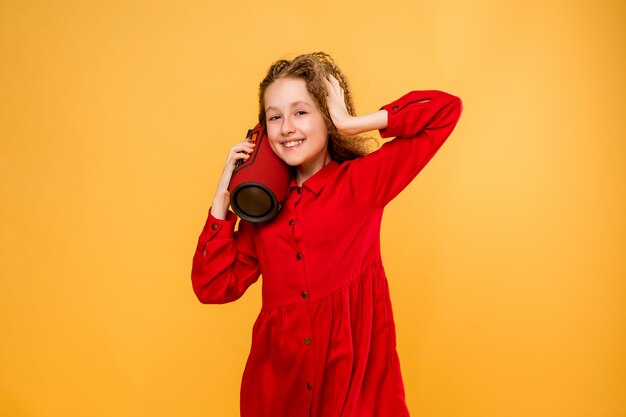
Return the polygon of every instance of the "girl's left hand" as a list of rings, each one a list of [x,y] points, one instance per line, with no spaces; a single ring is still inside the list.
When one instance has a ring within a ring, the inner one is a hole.
[[[329,113],[334,124],[340,134],[345,135],[351,134],[348,131],[348,124],[352,116],[348,112],[344,96],[344,91],[339,82],[331,73],[324,80],[328,93],[327,102]]]

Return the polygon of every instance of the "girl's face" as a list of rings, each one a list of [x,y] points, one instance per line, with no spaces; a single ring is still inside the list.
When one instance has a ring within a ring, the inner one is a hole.
[[[264,94],[267,132],[270,145],[276,154],[286,163],[291,166],[298,166],[307,170],[311,169],[315,171],[324,166],[324,160],[330,160],[328,152],[328,132],[322,114],[306,88],[304,79],[284,77],[275,81],[267,87]]]

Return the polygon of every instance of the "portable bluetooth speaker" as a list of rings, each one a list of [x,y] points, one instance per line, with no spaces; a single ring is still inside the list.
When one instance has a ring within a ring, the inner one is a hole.
[[[261,125],[257,124],[255,128],[248,131],[247,137],[248,141],[257,144],[247,160],[239,160],[233,172],[229,186],[231,208],[241,218],[253,222],[263,222],[271,219],[277,214],[286,195],[291,176],[291,169],[271,149],[267,135]]]

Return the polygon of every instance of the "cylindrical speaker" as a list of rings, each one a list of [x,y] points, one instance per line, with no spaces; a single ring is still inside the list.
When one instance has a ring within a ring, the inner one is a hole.
[[[257,124],[255,128],[248,131],[247,140],[256,144],[249,158],[238,162],[233,172],[229,186],[231,208],[241,218],[253,222],[263,222],[271,219],[277,214],[286,195],[291,176],[291,168],[276,155],[270,146],[268,137],[261,125]]]

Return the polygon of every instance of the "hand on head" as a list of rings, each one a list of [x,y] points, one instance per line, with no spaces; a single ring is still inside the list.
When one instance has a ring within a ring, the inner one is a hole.
[[[344,91],[339,82],[332,74],[329,74],[324,80],[328,94],[327,101],[328,110],[332,120],[338,131],[342,134],[345,126],[346,121],[352,117],[348,112],[345,100]]]

